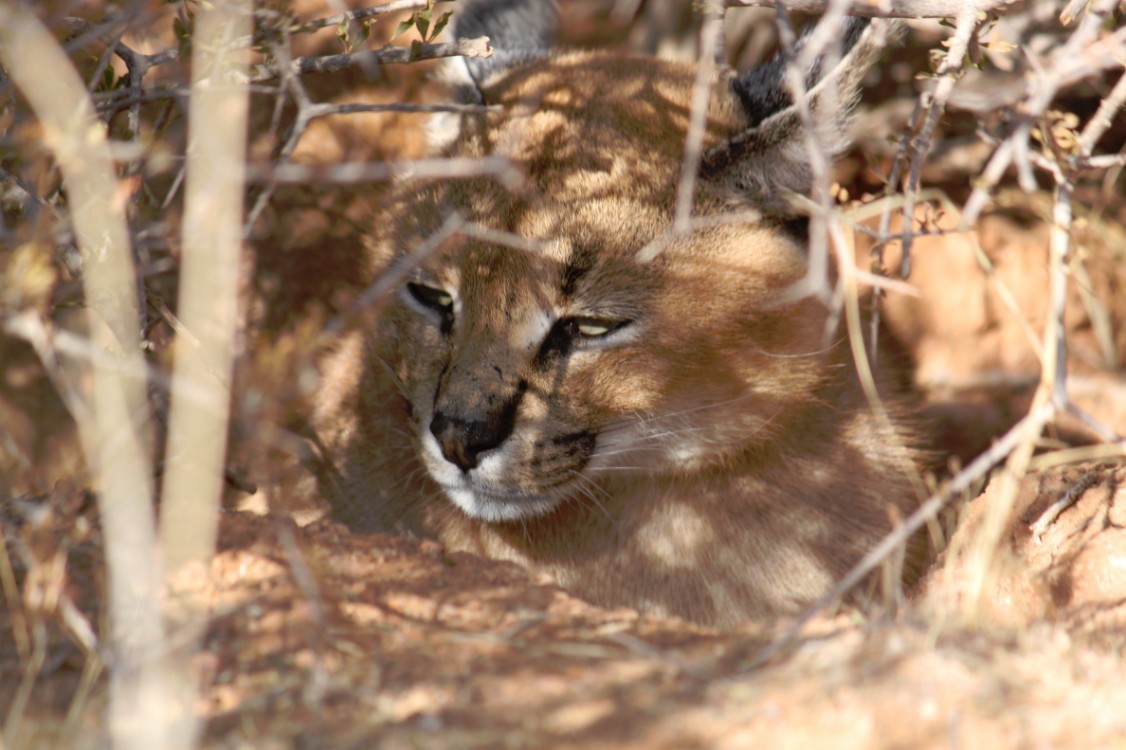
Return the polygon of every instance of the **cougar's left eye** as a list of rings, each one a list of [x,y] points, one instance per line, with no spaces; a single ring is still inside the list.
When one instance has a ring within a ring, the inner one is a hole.
[[[412,282],[407,284],[407,288],[412,298],[420,304],[444,315],[451,315],[453,308],[453,299],[452,295],[441,289],[417,283]]]
[[[575,317],[565,320],[565,329],[574,338],[596,339],[604,337],[629,324],[629,320],[619,320],[589,317]]]

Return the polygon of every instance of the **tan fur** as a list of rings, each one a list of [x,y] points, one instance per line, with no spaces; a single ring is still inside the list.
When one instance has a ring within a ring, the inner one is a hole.
[[[527,239],[527,247],[512,247],[471,231],[455,233],[406,275],[406,280],[449,292],[456,299],[450,330],[401,290],[373,310],[364,330],[343,343],[325,366],[325,392],[313,420],[331,458],[318,467],[318,483],[340,517],[357,528],[405,531],[438,538],[452,548],[517,561],[592,601],[720,624],[795,611],[821,594],[890,528],[889,508],[908,509],[914,494],[892,447],[905,441],[901,430],[882,427],[861,395],[843,333],[825,339],[828,311],[814,299],[784,302],[779,293],[804,274],[804,250],[771,219],[708,228],[671,240],[651,263],[640,262],[638,252],[671,229],[695,72],[691,66],[593,53],[573,53],[525,64],[491,80],[483,92],[502,112],[464,118],[451,155],[504,155],[529,177],[528,189],[512,193],[486,178],[406,186],[372,222],[369,269],[373,279],[429,241],[452,211],[471,224]],[[430,428],[436,408],[461,416],[491,414],[506,402],[517,403],[512,433],[467,476],[442,458]],[[568,315],[634,321],[617,334],[544,356],[543,337]],[[721,80],[712,92],[705,146],[714,147],[748,128],[736,97]],[[725,176],[696,184],[695,217],[748,208]],[[582,256],[592,265],[568,290],[564,268]],[[438,481],[470,484],[460,508]],[[511,521],[489,521],[489,513],[509,514]]]

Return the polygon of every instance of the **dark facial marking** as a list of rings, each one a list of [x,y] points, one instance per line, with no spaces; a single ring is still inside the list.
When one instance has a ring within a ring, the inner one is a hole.
[[[597,259],[597,252],[588,245],[575,245],[561,273],[560,289],[564,297],[572,297],[576,291],[579,280],[593,269]]]

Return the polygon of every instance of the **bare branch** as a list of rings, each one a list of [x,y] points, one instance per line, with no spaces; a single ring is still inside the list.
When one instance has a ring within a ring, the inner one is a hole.
[[[910,256],[915,209],[915,200],[919,190],[923,161],[930,149],[933,135],[960,72],[963,67],[971,38],[978,25],[977,11],[972,9],[959,14],[954,35],[951,39],[948,52],[938,70],[938,80],[929,96],[929,103],[926,107],[923,122],[918,135],[910,144],[912,155],[903,211],[904,230],[900,274],[905,278],[910,275]]]
[[[858,16],[896,18],[932,18],[955,17],[964,13],[1001,12],[1019,0],[851,0],[843,10],[847,15]],[[786,0],[783,7],[792,12],[818,14],[825,13],[834,0]],[[745,6],[778,8],[781,4],[776,0],[726,0],[729,7]]]
[[[1039,435],[1044,425],[1055,412],[1054,406],[1048,403],[1029,413],[991,446],[951,479],[942,490],[932,495],[896,529],[887,535],[874,547],[827,593],[802,613],[788,630],[756,656],[747,669],[753,669],[767,662],[796,640],[805,626],[816,616],[837,601],[865,578],[949,503],[966,491],[1031,436]]]
[[[404,64],[418,61],[458,56],[469,57],[490,57],[493,52],[487,36],[473,39],[460,39],[454,42],[435,44],[418,44],[408,47],[387,46],[379,50],[315,57],[297,57],[290,64],[291,72],[298,75],[318,73],[331,73],[378,64]],[[271,66],[259,66],[249,81],[258,83],[281,78],[281,71]]]
[[[85,374],[93,380],[93,416],[79,425],[84,449],[98,488],[109,583],[110,639],[115,659],[111,680],[110,723],[115,748],[176,747],[177,724],[168,713],[169,680],[160,657],[165,642],[157,595],[159,580],[152,509],[151,437],[144,382],[98,366]],[[84,259],[84,279],[88,303],[87,325],[95,346],[137,363],[141,360],[135,276],[123,205],[114,199],[120,192],[102,123],[97,121],[85,85],[51,34],[24,4],[4,0],[0,1],[0,59],[39,117],[64,177],[75,235]]]
[[[393,162],[345,163],[330,165],[283,164],[275,166],[251,165],[247,177],[248,182],[274,181],[280,184],[300,184],[309,183],[352,184],[403,179],[465,178],[485,176],[495,177],[509,189],[517,189],[525,182],[522,174],[510,161],[500,157],[478,158],[440,158]]]
[[[675,224],[677,231],[686,233],[691,215],[694,190],[702,153],[704,129],[715,72],[717,51],[721,46],[720,40],[723,33],[723,14],[718,6],[708,4],[701,34],[701,43],[697,75],[694,83],[690,108],[690,117],[677,193]]]
[[[1087,124],[1082,132],[1080,139],[1080,146],[1083,154],[1090,155],[1096,144],[1112,123],[1114,117],[1126,101],[1126,75],[1122,75],[1111,91],[1101,102],[1099,108]]]
[[[380,15],[402,11],[426,8],[429,0],[394,0],[387,3],[367,8],[352,10],[330,17],[295,24],[286,31],[292,34],[313,31],[330,26],[376,18]]]

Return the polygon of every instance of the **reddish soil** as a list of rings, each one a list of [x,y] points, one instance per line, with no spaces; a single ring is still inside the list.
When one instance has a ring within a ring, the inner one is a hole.
[[[951,617],[949,583],[961,575],[957,563],[936,574],[899,616],[850,612],[816,618],[792,647],[762,666],[755,660],[789,623],[751,625],[731,633],[591,606],[511,565],[445,551],[433,542],[380,535],[355,535],[328,521],[305,526],[245,513],[225,515],[219,553],[211,564],[213,616],[198,663],[205,685],[199,711],[207,718],[204,747],[442,748],[559,747],[669,748],[738,747],[1122,747],[1126,740],[1126,681],[1122,680],[1126,637],[1126,468],[1092,465],[1024,478],[1013,514],[1002,581],[996,583],[986,612],[972,624]],[[62,724],[82,658],[57,633],[21,724],[7,739],[9,747],[96,747],[104,691],[81,706],[70,727]],[[1077,501],[1038,533],[1030,531],[1047,507],[1078,485]],[[3,698],[10,701],[22,667],[8,644],[2,653]],[[990,498],[989,491],[969,506],[963,535]],[[88,605],[93,593],[76,580],[70,591]],[[11,611],[5,611],[1,627],[12,633]]]

